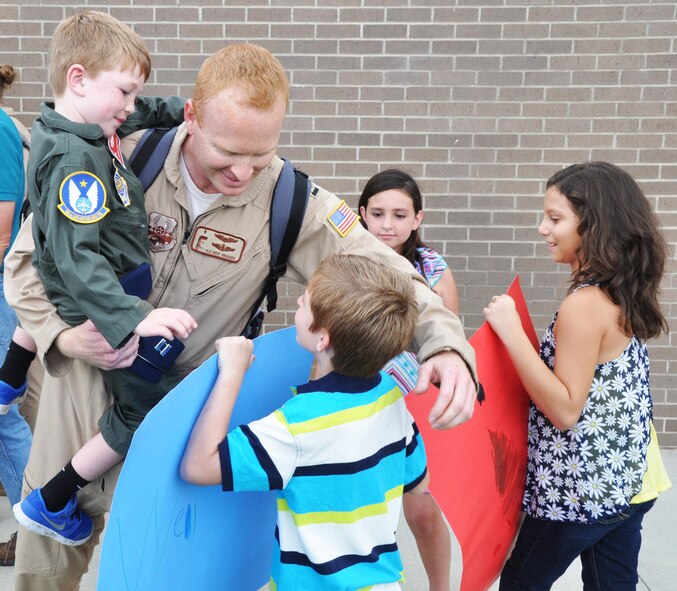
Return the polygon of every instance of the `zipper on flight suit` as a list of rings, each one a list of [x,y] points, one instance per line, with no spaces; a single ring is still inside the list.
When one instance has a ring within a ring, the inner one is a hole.
[[[211,209],[203,213],[196,218],[191,225],[188,218],[188,212],[182,208],[182,216],[186,224],[186,229],[184,232],[181,243],[176,251],[178,251],[171,265],[171,269],[167,280],[161,292],[157,298],[152,304],[157,307],[172,279],[176,269],[182,257],[182,249],[192,236],[198,222],[209,214],[221,208],[225,208],[225,204],[218,207],[220,208]]]

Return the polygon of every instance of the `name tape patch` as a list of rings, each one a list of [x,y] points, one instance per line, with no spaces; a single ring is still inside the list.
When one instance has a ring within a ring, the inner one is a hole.
[[[190,245],[191,249],[199,253],[218,258],[229,262],[236,263],[241,259],[246,242],[243,238],[215,230],[200,225],[195,231]]]

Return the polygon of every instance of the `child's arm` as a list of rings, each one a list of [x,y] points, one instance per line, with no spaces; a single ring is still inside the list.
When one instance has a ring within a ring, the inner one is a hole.
[[[186,339],[192,330],[197,327],[197,323],[189,313],[181,309],[165,308],[158,308],[152,310],[136,327],[133,332],[139,336],[161,336],[169,340],[176,336]]]
[[[136,111],[132,113],[118,130],[118,136],[123,137],[141,129],[156,127],[172,127],[180,125],[184,119],[184,111],[185,99],[181,97],[176,96],[164,98],[162,97],[151,97],[141,96],[136,98],[135,105]]]
[[[426,493],[428,489],[430,481],[429,473],[427,470],[424,478],[412,489],[408,490],[405,494],[420,495]]]
[[[432,289],[436,293],[441,297],[444,305],[447,309],[458,315],[460,311],[457,287],[450,269],[447,267],[442,274]]]
[[[220,338],[216,343],[219,372],[216,382],[208,399],[204,406],[191,434],[181,465],[181,475],[184,480],[195,484],[212,485],[221,483],[221,469],[218,446],[226,436],[233,408],[245,373],[253,360],[253,342],[243,337]]]
[[[556,353],[553,371],[541,360],[525,333],[515,307],[514,299],[507,295],[497,296],[484,310],[485,317],[506,348],[525,389],[533,401],[558,429],[565,430],[574,425],[579,418],[586,401],[597,363],[603,336],[608,327],[608,308],[599,296],[605,297],[600,290],[590,287],[571,294],[561,304],[556,324]]]

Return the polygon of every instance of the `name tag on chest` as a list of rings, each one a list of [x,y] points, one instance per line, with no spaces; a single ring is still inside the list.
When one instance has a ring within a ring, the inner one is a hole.
[[[246,242],[243,238],[228,234],[202,226],[199,226],[194,233],[190,246],[193,251],[209,256],[221,259],[228,262],[236,263],[241,259]]]

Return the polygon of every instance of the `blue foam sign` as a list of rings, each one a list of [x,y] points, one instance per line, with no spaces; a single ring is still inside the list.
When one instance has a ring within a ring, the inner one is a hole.
[[[215,354],[188,376],[149,413],[136,433],[117,484],[103,543],[97,587],[97,591],[139,591],[201,589],[256,591],[269,581],[276,514],[275,492],[224,493],[219,486],[201,487],[184,482],[179,476],[179,466],[193,426],[216,380],[217,362]],[[255,340],[254,352],[256,359],[247,373],[233,412],[229,429],[269,414],[291,397],[290,386],[305,383],[309,375],[313,357],[298,345],[294,327],[263,335]]]

